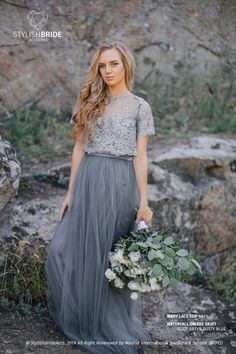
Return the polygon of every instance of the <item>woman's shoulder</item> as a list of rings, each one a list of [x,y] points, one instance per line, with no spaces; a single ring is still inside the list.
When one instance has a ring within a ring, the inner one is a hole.
[[[142,106],[145,109],[151,109],[150,105],[147,101],[147,100],[142,97],[137,95],[133,93],[132,94],[133,98],[136,100],[140,107]]]

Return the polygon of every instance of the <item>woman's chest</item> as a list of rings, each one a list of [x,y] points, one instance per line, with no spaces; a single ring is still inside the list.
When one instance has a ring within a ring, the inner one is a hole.
[[[113,109],[109,109],[105,110],[104,114],[100,117],[98,119],[99,124],[102,129],[119,130],[117,131],[135,130],[136,126],[137,110],[124,105],[123,107],[119,107],[119,110]]]

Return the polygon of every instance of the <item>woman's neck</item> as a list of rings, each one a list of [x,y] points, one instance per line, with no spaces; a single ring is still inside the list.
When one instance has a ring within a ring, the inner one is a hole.
[[[115,89],[111,90],[107,88],[107,94],[110,96],[121,96],[129,94],[131,92],[125,87],[117,89]]]

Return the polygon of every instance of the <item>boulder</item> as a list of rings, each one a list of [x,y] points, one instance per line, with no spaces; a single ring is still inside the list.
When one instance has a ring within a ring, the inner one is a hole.
[[[0,136],[0,196],[1,194],[0,203],[0,212],[4,208],[13,196],[17,195],[19,186],[21,170],[21,166],[16,156],[16,153],[9,141],[5,140]]]
[[[145,346],[145,350],[141,353],[150,354],[154,353],[169,354],[177,354],[182,353],[191,354],[234,353],[236,345],[234,326],[236,315],[236,305],[231,303],[227,300],[211,291],[204,289],[200,289],[194,286],[180,282],[175,290],[170,287],[167,287],[162,297],[158,292],[152,291],[142,296],[143,304],[143,312],[145,325],[152,339],[151,344]]]
[[[224,254],[228,258],[230,252],[235,250],[236,244],[236,171],[236,141],[232,139],[221,138],[209,136],[198,136],[182,142],[174,139],[166,144],[154,141],[150,145],[149,158],[149,199],[155,215],[154,221],[156,226],[162,228],[172,224],[176,230],[176,237],[180,240],[190,249],[203,257],[207,263],[207,258],[214,256],[211,260],[211,264],[215,262],[215,268],[212,264],[208,270],[213,272],[222,261],[222,252],[228,251]],[[216,260],[220,257],[221,261]]]

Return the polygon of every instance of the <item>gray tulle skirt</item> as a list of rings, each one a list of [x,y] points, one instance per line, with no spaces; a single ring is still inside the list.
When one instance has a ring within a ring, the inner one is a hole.
[[[65,210],[62,220],[58,222],[54,230],[52,239],[49,245],[45,266],[47,285],[46,295],[49,313],[59,327],[68,338],[85,348],[88,352],[97,354],[116,353],[137,353],[139,341],[151,341],[149,335],[143,325],[141,301],[140,296],[136,301],[130,298],[131,290],[113,288],[104,274],[109,265],[109,254],[116,242],[134,228],[136,213],[134,208],[139,205],[139,198],[132,159],[106,154],[90,154],[86,153],[80,162],[76,175],[72,192],[72,201],[70,209]]]

